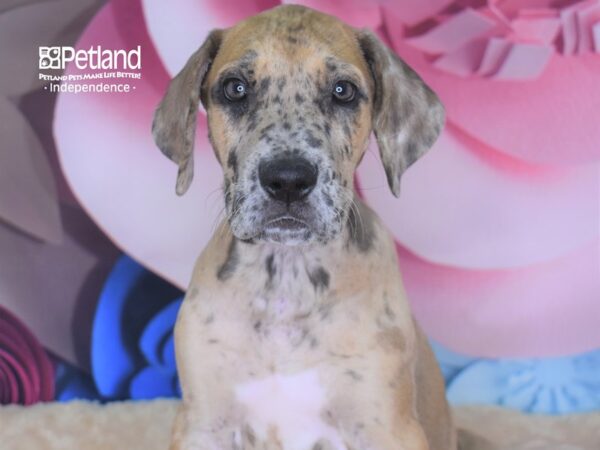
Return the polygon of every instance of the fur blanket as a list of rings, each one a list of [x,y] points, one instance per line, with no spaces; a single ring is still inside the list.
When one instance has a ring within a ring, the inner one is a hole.
[[[0,407],[0,450],[111,450],[116,449],[139,450],[168,450],[169,432],[178,402],[170,400],[156,400],[147,402],[125,402],[102,405],[90,402],[52,403],[27,407],[13,406]],[[528,416],[512,411],[490,407],[461,407],[454,410],[458,427],[483,435],[493,443],[493,448],[501,450],[600,450],[600,413],[559,417]],[[477,445],[470,444],[471,449],[477,449]]]

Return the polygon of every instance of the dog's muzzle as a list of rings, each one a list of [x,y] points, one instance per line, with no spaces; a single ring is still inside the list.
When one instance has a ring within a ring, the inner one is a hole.
[[[289,205],[294,202],[300,201],[308,196],[315,186],[318,178],[318,172],[317,167],[302,158],[295,157],[291,158],[281,158],[262,162],[259,166],[259,180],[262,187],[272,199]]]
[[[286,235],[309,232],[310,227],[306,220],[304,206],[307,198],[316,186],[318,178],[318,170],[316,166],[305,159],[300,157],[281,157],[274,159],[264,160],[259,165],[258,172],[260,185],[273,204],[270,210],[275,213],[270,217],[265,225],[264,233],[275,240],[279,240],[281,233]]]

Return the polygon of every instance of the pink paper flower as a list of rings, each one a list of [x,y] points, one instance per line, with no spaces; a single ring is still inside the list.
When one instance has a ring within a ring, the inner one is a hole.
[[[571,6],[557,9],[554,2],[491,2],[475,7],[469,2],[399,0],[363,2],[330,0],[304,3],[336,15],[356,25],[374,28],[439,94],[448,111],[448,126],[432,151],[405,174],[400,201],[388,194],[375,146],[370,149],[357,173],[362,196],[382,217],[397,240],[404,281],[415,312],[429,334],[449,348],[475,356],[536,357],[582,352],[600,346],[600,330],[595,319],[600,316],[598,184],[600,180],[600,131],[594,111],[600,103],[597,80],[600,69],[600,55],[577,34],[575,47],[564,23],[572,12],[594,39],[594,2],[560,2]],[[208,144],[205,114],[199,113],[195,160],[195,181],[184,198],[174,196],[175,166],[156,149],[149,132],[153,111],[169,81],[213,28],[225,27],[273,5],[274,1],[144,0],[129,2],[114,0],[95,17],[77,45],[82,49],[93,45],[128,49],[141,44],[143,57],[142,79],[131,94],[61,94],[56,109],[55,135],[63,169],[77,197],[101,228],[128,254],[182,288],[187,285],[194,260],[215,229],[222,208],[221,171]],[[472,65],[471,51],[483,56],[475,69],[456,74],[462,57]],[[545,48],[543,58],[530,47]]]
[[[17,403],[27,405],[42,401],[49,401],[53,399],[54,393],[54,370],[49,358],[37,340],[19,319],[0,306],[0,404],[6,404]]]

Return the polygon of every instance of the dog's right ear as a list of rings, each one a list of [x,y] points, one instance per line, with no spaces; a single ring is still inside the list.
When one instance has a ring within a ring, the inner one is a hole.
[[[183,195],[190,186],[193,176],[193,150],[197,115],[203,80],[220,47],[223,30],[213,30],[203,44],[189,59],[184,67],[171,81],[165,95],[158,106],[154,116],[152,127],[152,134],[157,145],[164,154],[178,165],[178,172],[176,186],[176,194]]]

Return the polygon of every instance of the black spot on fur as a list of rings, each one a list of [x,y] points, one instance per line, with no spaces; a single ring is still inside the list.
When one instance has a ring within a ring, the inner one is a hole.
[[[268,135],[269,131],[273,129],[275,125],[276,124],[272,123],[262,128],[260,131],[259,139],[261,140],[265,140],[268,142],[270,142],[270,136]]]
[[[351,129],[348,123],[346,122],[343,127],[344,131],[344,134],[349,138],[351,137],[352,133]]]
[[[386,300],[384,307],[384,312],[388,319],[393,320],[395,319],[396,315],[394,311],[391,308],[388,302]]]
[[[244,428],[244,432],[247,442],[251,445],[249,446],[254,447],[256,443],[256,438],[252,429],[247,425]]]
[[[262,78],[260,82],[260,89],[261,91],[265,91],[269,89],[271,81],[271,78],[269,77],[264,77],[266,78]]]
[[[373,213],[369,210],[360,202],[356,202],[357,206],[356,208],[352,207],[349,211],[347,224],[349,231],[349,235],[348,244],[355,246],[360,252],[367,252],[372,248],[375,237],[374,222]]]
[[[301,94],[297,93],[295,95],[295,102],[298,104],[302,104],[305,100],[303,96]]]
[[[276,273],[276,267],[274,263],[274,256],[275,255],[271,254],[266,258],[265,264],[268,278],[268,283],[269,285],[272,281]]]
[[[416,142],[413,140],[409,140],[406,145],[405,152],[405,157],[408,162],[411,163],[417,160],[419,156],[419,150],[421,146]]]
[[[355,381],[361,381],[363,378],[360,374],[355,371],[351,369],[345,371],[345,375],[349,376],[349,377]]]
[[[316,138],[310,130],[307,130],[306,134],[306,138],[305,140],[308,145],[314,148],[317,148],[321,146],[323,142],[321,139]]]
[[[227,163],[228,167],[233,171],[234,176],[234,180],[236,180],[238,176],[238,169],[237,156],[236,152],[232,149],[229,153]]]
[[[309,279],[311,283],[316,291],[323,290],[327,289],[329,286],[330,276],[328,272],[322,267],[318,267],[318,268],[308,273]]]
[[[237,240],[233,237],[229,245],[225,261],[219,268],[217,272],[217,278],[221,281],[225,281],[231,278],[234,273],[239,261],[239,256],[237,250]]]
[[[334,72],[336,71],[338,67],[336,63],[330,58],[327,58],[326,63],[326,67],[330,72]]]
[[[226,207],[227,206],[229,206],[232,200],[232,196],[230,188],[231,186],[230,181],[226,178],[225,177],[224,184],[224,188],[223,186]]]

